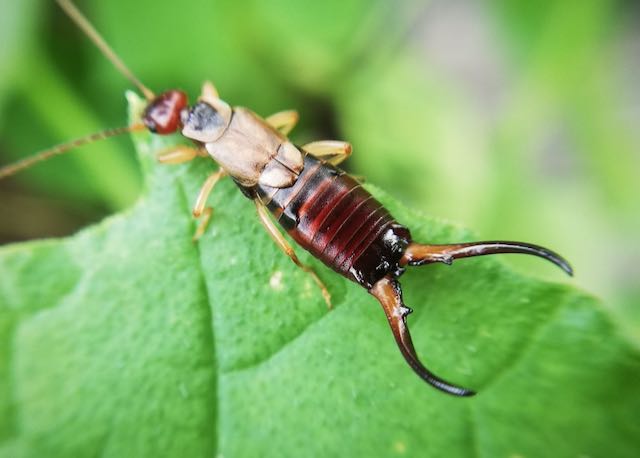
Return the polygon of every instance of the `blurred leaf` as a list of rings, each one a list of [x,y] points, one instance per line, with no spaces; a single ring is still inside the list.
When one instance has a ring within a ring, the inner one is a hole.
[[[259,26],[258,19],[253,17],[251,4],[222,0],[218,1],[196,0],[181,3],[179,7],[150,0],[142,0],[133,2],[94,3],[87,5],[89,17],[95,18],[96,26],[107,37],[112,46],[148,86],[157,91],[178,87],[188,91],[195,98],[204,80],[214,81],[224,99],[237,104],[250,105],[258,110],[270,110],[279,109],[289,100],[288,93],[261,64],[257,56],[244,49],[247,30]],[[95,54],[96,64],[90,71],[89,79],[113,86],[114,71],[102,56]],[[122,83],[119,89],[131,87],[117,72],[114,77]],[[146,19],[142,25],[138,19],[142,17]]]
[[[475,190],[488,188],[491,171],[487,158],[487,145],[483,143],[481,126],[474,120],[466,103],[455,93],[450,82],[421,66],[417,59],[405,53],[397,53],[389,59],[380,61],[354,74],[342,87],[337,101],[343,127],[347,137],[354,145],[353,161],[357,170],[373,182],[387,187],[402,198],[422,207],[430,213],[456,219],[482,212],[482,196]]]
[[[636,295],[640,251],[637,234],[640,227],[640,182],[637,178],[640,167],[637,103],[637,72],[625,75],[632,83],[626,88],[621,85],[623,71],[630,71],[639,37],[630,18],[630,30],[623,29],[622,17],[630,13],[618,3],[599,0],[587,2],[493,1],[490,9],[473,2],[435,2],[417,36],[395,54],[350,74],[336,100],[342,131],[354,145],[353,170],[431,214],[466,223],[485,237],[528,240],[561,249],[574,263],[578,274],[572,281],[606,298],[636,341],[640,341],[640,322],[632,311],[639,303],[621,303]],[[483,48],[485,55],[469,55],[468,41],[487,28],[490,32]],[[527,259],[517,258],[507,262],[530,273],[545,275],[544,267]],[[479,61],[491,79],[478,81],[473,65]],[[442,55],[461,60],[465,65],[454,69],[443,64]],[[625,55],[619,46],[626,35],[632,47]],[[434,42],[440,53],[434,55]]]
[[[53,169],[31,170],[27,176],[37,181],[36,187],[52,193],[60,193],[61,188],[69,195],[77,194],[79,199],[85,199],[89,196],[98,196],[113,210],[121,209],[130,204],[139,193],[140,181],[137,172],[127,158],[133,152],[118,148],[118,143],[109,140],[98,142],[68,154],[65,160],[53,165]],[[46,57],[42,56],[29,62],[29,76],[22,79],[20,85],[21,103],[39,115],[41,121],[49,132],[53,132],[58,140],[52,144],[31,148],[31,153],[92,133],[107,129],[96,119],[90,106],[78,98],[76,94],[50,64]],[[43,80],[37,76],[46,72],[49,76]],[[53,107],[64,110],[64,116],[60,116],[60,111],[52,110]],[[25,136],[29,142],[29,132],[25,130]]]
[[[597,0],[580,3],[579,9],[574,2],[552,2],[546,13],[544,22],[537,25],[535,34],[526,40],[527,50],[518,56],[525,61],[519,65],[519,78],[504,108],[505,116],[499,134],[503,139],[508,138],[511,158],[528,168],[541,160],[535,157],[535,150],[515,146],[544,136],[550,125],[562,130],[569,145],[558,145],[567,149],[551,153],[570,155],[574,170],[569,169],[562,178],[572,180],[579,173],[585,174],[594,193],[606,204],[606,210],[616,216],[616,210],[634,210],[634,225],[640,224],[638,200],[634,197],[640,190],[636,178],[640,165],[640,160],[636,154],[639,138],[624,125],[619,108],[622,104],[616,89],[620,76],[610,70],[613,63],[611,29],[617,19],[613,2]],[[504,43],[512,43],[520,38],[515,30]],[[497,190],[503,196],[510,183],[506,183]],[[508,25],[519,24],[513,15],[509,15]],[[499,172],[498,177],[508,178],[509,174]]]
[[[640,408],[640,351],[623,340],[601,304],[573,289],[520,277],[493,259],[479,259],[409,271],[403,278],[407,302],[417,310],[410,320],[418,351],[437,373],[480,391],[474,399],[456,399],[429,388],[408,369],[395,347],[382,312],[362,289],[311,260],[332,292],[337,310],[328,313],[314,284],[275,248],[256,220],[253,208],[227,179],[214,194],[215,218],[200,244],[191,243],[194,226],[188,211],[199,185],[212,168],[210,162],[176,167],[156,166],[153,153],[166,142],[145,134],[135,137],[147,179],[148,193],[130,211],[113,217],[70,238],[8,246],[0,249],[0,456],[296,456],[516,456],[634,456],[640,433],[635,417]],[[470,236],[466,232],[410,212],[377,189],[371,189],[399,219],[412,227],[415,239],[441,242]]]
[[[580,273],[577,280],[591,290],[608,298],[637,341],[640,337],[640,322],[630,306],[623,303],[619,298],[632,295],[636,288],[640,255],[636,237],[640,228],[640,203],[636,197],[640,192],[637,176],[640,169],[640,137],[633,127],[638,117],[624,120],[624,111],[633,107],[633,98],[637,96],[637,84],[623,87],[625,64],[633,55],[622,54],[621,39],[635,29],[625,30],[623,18],[632,12],[613,1],[595,0],[587,2],[541,2],[536,14],[531,14],[518,2],[495,2],[499,4],[513,3],[514,8],[495,9],[504,15],[503,28],[509,29],[501,41],[507,49],[516,49],[517,73],[492,140],[493,164],[495,171],[491,211],[477,226],[492,234],[510,227],[523,238],[543,237],[568,251]],[[504,217],[507,207],[509,211],[508,222]],[[530,21],[534,26],[524,27]]]
[[[109,127],[96,118],[92,106],[79,98],[73,86],[60,71],[59,62],[52,61],[42,40],[37,41],[38,34],[30,18],[30,26],[17,47],[11,69],[2,75],[13,75],[6,112],[10,114],[4,121],[2,128],[3,153],[8,153],[0,160],[3,165],[39,151],[84,135],[103,130]],[[19,175],[16,179],[52,196],[63,196],[68,199],[74,198],[81,202],[99,203],[113,210],[121,209],[131,203],[139,191],[139,176],[129,158],[132,154],[123,148],[118,148],[118,142],[112,140],[97,143],[87,148],[94,154],[74,152],[62,158],[47,162]],[[24,6],[18,8],[2,4],[9,11],[25,9],[31,18],[39,18],[49,12],[51,5],[25,2]],[[73,63],[79,56],[79,49],[65,49],[65,58]],[[14,17],[8,30],[25,29],[13,25],[21,23]],[[8,40],[8,46],[18,40]],[[65,18],[69,27],[74,26]],[[31,47],[31,43],[40,45]]]
[[[23,63],[33,42],[33,32],[39,20],[39,16],[36,12],[36,0],[26,0],[18,2],[0,2],[0,108],[2,108],[8,89],[20,75]],[[0,109],[0,118],[3,113]]]
[[[241,39],[247,51],[268,69],[292,86],[314,94],[332,92],[334,85],[357,65],[363,64],[358,59],[362,53],[372,54],[366,47],[377,44],[380,28],[384,29],[384,36],[388,41],[398,31],[389,13],[403,8],[402,4],[392,4],[383,1],[357,0],[348,1],[334,0],[319,2],[292,2],[288,0],[277,0],[268,2],[254,1],[251,8],[245,10]]]

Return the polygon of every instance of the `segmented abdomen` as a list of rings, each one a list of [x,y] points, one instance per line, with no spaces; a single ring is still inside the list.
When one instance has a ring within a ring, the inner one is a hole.
[[[254,190],[296,242],[331,268],[368,289],[378,280],[390,272],[399,272],[398,262],[410,239],[409,231],[395,221],[388,211],[357,182],[343,171],[321,161],[310,155],[306,155],[303,170],[293,186],[286,188],[275,188],[259,185]]]

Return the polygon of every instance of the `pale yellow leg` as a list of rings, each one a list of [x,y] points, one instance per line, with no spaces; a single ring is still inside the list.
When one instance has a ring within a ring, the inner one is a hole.
[[[213,207],[205,207],[202,213],[200,220],[192,239],[195,243],[203,235],[211,219],[213,212]]]
[[[219,94],[213,83],[210,81],[204,81],[199,99],[200,100],[206,102],[212,105],[216,104],[211,102],[219,99]]]
[[[299,119],[299,115],[297,111],[293,110],[288,110],[284,111],[281,111],[271,115],[264,120],[271,126],[276,129],[281,133],[286,136],[291,132],[297,123]]]
[[[323,159],[334,166],[339,164],[348,158],[352,152],[352,147],[350,143],[341,141],[329,140],[324,140],[322,141],[317,141],[309,143],[303,146],[302,149],[306,151],[310,154],[320,159]]]
[[[204,155],[204,150],[183,145],[178,145],[176,146],[172,146],[161,151],[157,154],[157,158],[160,163],[167,164],[178,164],[190,161],[196,157]]]
[[[313,279],[320,289],[324,299],[329,309],[333,309],[330,293],[322,281],[311,267],[301,262],[297,256],[294,250],[275,225],[270,217],[267,209],[263,203],[259,200],[255,198],[254,202],[261,222],[271,237],[280,249],[300,268],[309,274]]]
[[[226,171],[220,169],[213,173],[206,179],[199,192],[192,212],[194,217],[198,218],[202,217],[193,238],[194,241],[198,240],[204,233],[213,213],[213,209],[210,207],[206,207],[206,203],[209,196],[214,187],[219,180],[226,175]]]
[[[200,191],[197,197],[196,202],[193,209],[193,216],[197,218],[200,217],[205,207],[208,198],[216,183],[223,177],[227,174],[224,170],[220,169],[219,170],[211,174],[206,180],[202,186]]]

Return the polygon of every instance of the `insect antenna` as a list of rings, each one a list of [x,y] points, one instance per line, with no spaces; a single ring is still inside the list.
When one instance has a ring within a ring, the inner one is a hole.
[[[0,168],[0,180],[6,178],[32,166],[37,163],[44,161],[54,156],[63,154],[78,147],[92,143],[104,139],[130,132],[146,130],[145,124],[137,123],[130,126],[109,129],[82,137],[53,147],[40,152],[9,165]]]
[[[102,37],[88,20],[77,8],[70,0],[56,0],[59,5],[67,14],[81,29],[89,38],[123,75],[139,89],[147,100],[151,101],[155,98],[155,94],[151,90],[141,83],[139,79],[135,76]]]

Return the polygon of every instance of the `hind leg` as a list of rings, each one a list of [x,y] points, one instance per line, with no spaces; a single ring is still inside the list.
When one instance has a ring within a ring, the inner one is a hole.
[[[261,222],[271,237],[279,248],[300,268],[311,276],[320,289],[327,306],[330,310],[333,308],[330,294],[326,286],[311,267],[301,262],[297,256],[294,250],[278,229],[269,216],[268,210],[260,200],[256,199],[254,202]]]

